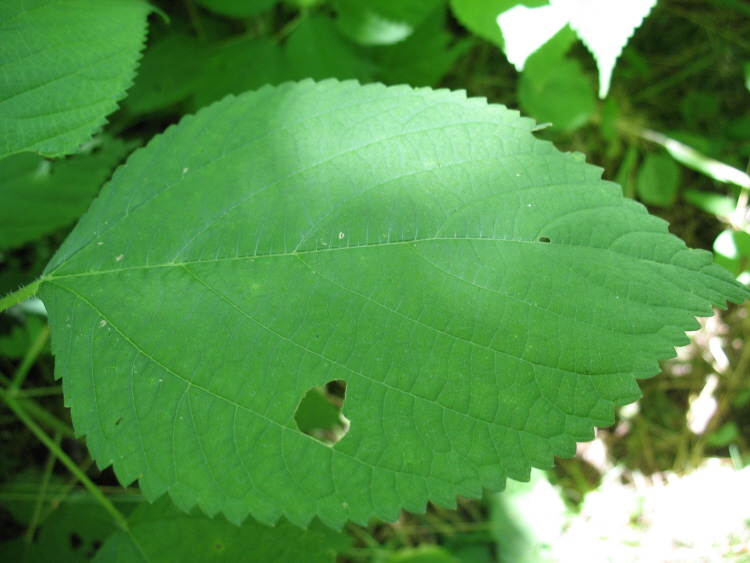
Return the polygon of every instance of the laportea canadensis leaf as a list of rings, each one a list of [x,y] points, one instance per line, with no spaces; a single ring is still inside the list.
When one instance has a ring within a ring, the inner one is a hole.
[[[504,107],[450,91],[310,80],[228,97],[188,117],[133,154],[108,183],[45,270],[39,293],[49,312],[56,366],[75,425],[100,467],[112,464],[123,485],[138,480],[149,500],[168,492],[182,510],[194,507],[240,522],[249,515],[271,524],[282,515],[302,526],[317,515],[332,528],[377,517],[393,521],[401,508],[422,512],[428,500],[454,507],[456,495],[479,497],[483,487],[502,489],[506,479],[528,480],[531,467],[550,468],[554,455],[572,456],[576,441],[592,439],[594,426],[613,422],[613,407],[639,398],[637,378],[650,377],[698,325],[694,316],[711,314],[711,306],[743,301],[749,293],[703,251],[690,250],[640,204],[622,197],[619,186],[600,180],[601,170],[532,136],[533,122]],[[351,424],[345,437],[330,446],[298,430],[293,415],[309,389],[336,380],[347,384],[343,413]]]

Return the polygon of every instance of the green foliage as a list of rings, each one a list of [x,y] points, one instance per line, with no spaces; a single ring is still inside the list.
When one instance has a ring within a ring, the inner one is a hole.
[[[644,126],[643,103],[680,82],[646,83],[656,70],[642,53],[662,46],[627,46],[608,101],[595,99],[596,67],[578,38],[597,59],[600,95],[607,94],[614,63],[654,1],[490,0],[203,0],[157,3],[170,18],[154,18],[145,54],[138,65],[151,6],[139,0],[9,0],[0,9],[3,44],[0,65],[0,292],[29,284],[0,301],[1,311],[38,292],[49,314],[57,380],[61,378],[74,429],[69,427],[60,401],[38,402],[34,397],[57,393],[51,370],[32,371],[38,357],[46,362],[48,330],[25,303],[0,320],[0,397],[14,412],[0,421],[23,422],[51,451],[34,510],[8,505],[28,536],[0,545],[2,556],[14,560],[94,561],[332,561],[350,542],[332,528],[398,518],[402,508],[416,513],[456,506],[457,495],[473,499],[553,464],[614,419],[615,407],[639,399],[638,379],[651,377],[711,307],[743,302],[750,293],[732,274],[750,281],[749,177],[741,169],[750,117],[723,120],[724,106],[711,92],[695,91],[668,105],[678,117]],[[627,193],[665,213],[686,201],[722,222],[702,244],[717,255],[690,249],[585,160],[584,148]],[[490,532],[379,556],[379,561],[490,561]],[[138,504],[123,505],[86,476],[78,442],[59,440],[76,432],[101,470],[110,466]],[[51,512],[42,510],[56,473],[52,453],[86,486]],[[703,441],[710,447],[736,447],[742,426],[729,420]],[[514,531],[496,541],[500,559],[522,551]],[[502,528],[503,503],[494,503],[493,528]],[[542,125],[494,102],[517,104]],[[500,31],[508,13],[526,20]],[[593,17],[607,9],[619,9],[617,18]],[[663,412],[682,413],[662,396]],[[15,474],[6,457],[0,476]],[[555,11],[554,26],[541,21]]]
[[[168,499],[164,498],[151,505],[145,503],[134,510],[128,520],[130,532],[118,531],[110,536],[93,559],[94,563],[133,563],[201,561],[231,562],[244,561],[334,563],[336,552],[346,549],[349,543],[345,537],[317,523],[304,530],[283,521],[273,529],[248,520],[241,528],[221,518],[211,518],[196,512],[187,514],[177,509]]]
[[[114,168],[126,153],[126,144],[116,140],[106,140],[96,151],[71,160],[51,162],[31,153],[22,153],[0,160],[0,250],[22,245],[72,223],[84,212]]]
[[[94,131],[105,123],[105,117],[114,110],[131,82],[146,33],[146,17],[151,7],[139,0],[100,0],[94,3],[84,0],[40,0],[33,2],[7,0],[0,8],[0,33],[4,39],[0,59],[0,145],[0,158],[23,151],[34,151],[46,156],[56,157],[77,152],[78,146],[88,141]]]
[[[266,10],[275,4],[278,0],[198,0],[198,2],[214,12],[228,17],[239,18],[243,18],[256,15]]]
[[[661,153],[648,153],[639,169],[636,186],[636,190],[639,198],[646,204],[667,207],[675,202],[680,181],[680,169],[676,162],[669,155]]]

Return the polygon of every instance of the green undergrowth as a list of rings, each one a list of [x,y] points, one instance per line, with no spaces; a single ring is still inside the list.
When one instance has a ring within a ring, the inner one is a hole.
[[[589,5],[563,0],[236,0],[100,0],[95,7],[81,0],[9,0],[0,11],[0,196],[0,558],[9,561],[368,561],[380,563],[581,561],[583,554],[611,561],[659,560],[655,546],[683,546],[674,558],[743,561],[749,533],[739,491],[746,490],[750,399],[747,297],[750,278],[750,176],[750,11],[738,0],[616,2]]]

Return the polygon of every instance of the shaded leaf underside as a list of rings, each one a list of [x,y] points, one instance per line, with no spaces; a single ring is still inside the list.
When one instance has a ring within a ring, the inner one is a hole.
[[[237,523],[249,514],[269,524],[283,515],[303,526],[315,515],[336,528],[348,518],[363,524],[373,515],[393,521],[401,508],[421,512],[428,499],[453,507],[456,494],[477,497],[483,487],[502,489],[506,478],[527,479],[531,467],[550,467],[555,455],[572,456],[576,440],[592,439],[594,426],[612,422],[614,406],[638,398],[636,379],[657,373],[656,359],[674,356],[673,346],[687,343],[683,330],[697,327],[694,316],[711,314],[710,305],[743,300],[748,294],[704,252],[689,250],[640,205],[622,198],[618,186],[599,180],[601,171],[532,137],[532,122],[507,109],[453,92],[309,80],[224,99],[164,132],[121,167],[49,265],[39,292],[50,314],[56,365],[75,424],[100,466],[112,465],[123,484],[137,479],[151,500],[167,491],[184,510],[197,504],[210,515],[221,511]],[[346,437],[330,448],[297,430],[293,414],[309,388],[336,379],[348,384],[344,414],[352,423]]]

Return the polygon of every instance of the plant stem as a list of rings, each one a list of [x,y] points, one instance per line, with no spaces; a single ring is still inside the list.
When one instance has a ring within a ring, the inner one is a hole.
[[[35,533],[42,521],[42,510],[49,485],[51,476],[55,463],[55,457],[51,451],[47,461],[41,485],[37,495],[32,518],[23,537],[25,543],[30,544],[32,543]],[[54,443],[59,447],[62,437],[61,433],[57,432],[55,434]]]
[[[18,391],[23,384],[30,369],[36,360],[49,339],[50,330],[48,325],[45,325],[25,355],[21,363],[15,373],[9,391]]]
[[[55,454],[60,461],[66,466],[112,516],[116,522],[126,533],[130,533],[126,518],[111,502],[75,463],[36,423],[26,412],[13,395],[0,388],[0,396],[10,408],[51,452]]]
[[[19,303],[35,295],[42,280],[38,280],[0,299],[0,313]]]

